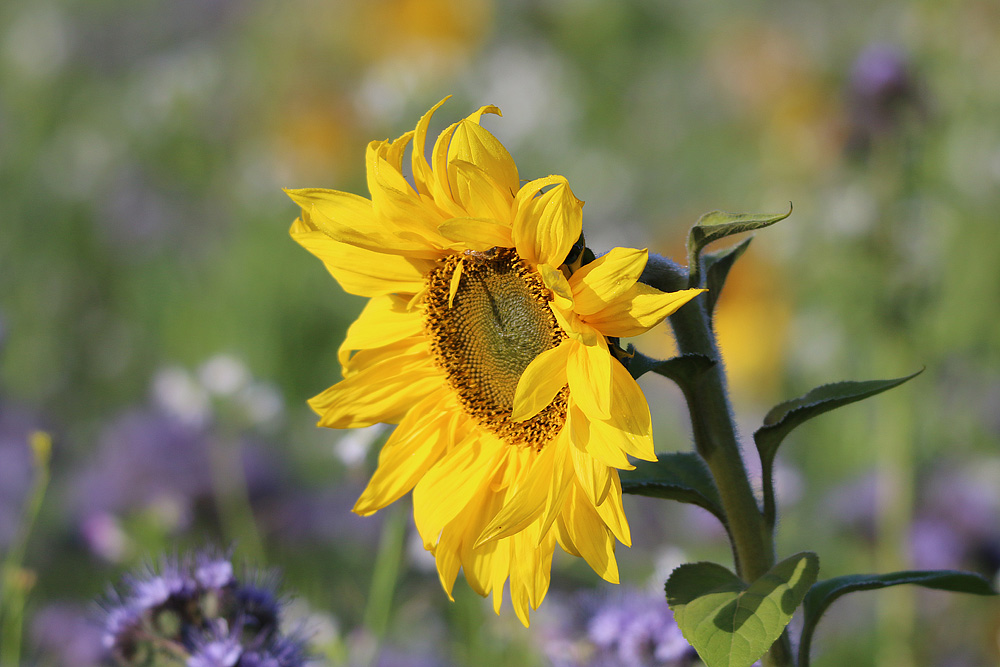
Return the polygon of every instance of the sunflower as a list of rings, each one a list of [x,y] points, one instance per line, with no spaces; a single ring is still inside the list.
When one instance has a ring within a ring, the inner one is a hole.
[[[309,401],[324,428],[356,428],[381,422],[399,424],[380,452],[378,466],[353,511],[368,516],[413,490],[414,521],[426,548],[434,554],[440,581],[450,598],[460,568],[471,587],[483,597],[491,593],[498,614],[507,580],[514,609],[525,626],[547,592],[555,545],[584,560],[606,581],[618,583],[615,542],[631,545],[617,469],[632,469],[628,456],[655,461],[648,405],[638,385],[612,353],[608,339],[638,335],[660,322],[702,290],[664,293],[637,281],[647,261],[647,250],[617,248],[584,265],[567,259],[581,234],[582,206],[563,177],[553,175],[522,183],[511,155],[479,122],[484,113],[501,113],[490,105],[447,127],[436,139],[429,163],[424,155],[428,126],[444,99],[421,118],[414,130],[393,141],[373,141],[366,150],[367,178],[371,199],[329,189],[288,190],[302,211],[291,227],[291,237],[319,258],[345,291],[371,299],[348,331],[338,354],[344,379]],[[404,151],[410,143],[411,182],[403,174]]]

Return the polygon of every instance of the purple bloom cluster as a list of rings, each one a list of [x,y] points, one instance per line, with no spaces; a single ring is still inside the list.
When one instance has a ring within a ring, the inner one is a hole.
[[[559,667],[686,667],[697,659],[696,653],[683,637],[663,596],[622,589],[608,595],[582,594],[553,604],[554,616],[549,618],[544,630],[544,648],[553,664]]]
[[[975,468],[961,469],[939,468],[923,485],[914,523],[911,529],[911,552],[915,567],[919,569],[970,569],[991,578],[1000,573],[1000,459],[980,461]]]
[[[850,148],[864,152],[879,138],[893,134],[911,114],[919,119],[924,113],[924,102],[919,82],[906,55],[895,47],[885,44],[873,44],[864,50],[857,58],[853,64],[848,85],[848,92],[851,127]]]
[[[912,568],[924,570],[946,569],[971,570],[992,578],[1000,574],[1000,458],[979,461],[974,468],[953,467],[940,463],[919,478],[913,520],[910,529],[910,555]],[[880,490],[878,476],[871,474],[853,481],[832,492],[825,503],[828,519],[849,533],[873,542],[878,538],[877,515]]]
[[[258,583],[242,583],[236,578],[230,560],[214,555],[201,554],[193,558],[164,560],[158,568],[125,578],[124,591],[113,593],[105,607],[103,646],[109,659],[114,665],[127,666],[156,663],[158,658],[172,658],[188,667],[301,667],[307,664],[307,654],[299,638],[282,635],[280,629],[281,602],[271,586]]]

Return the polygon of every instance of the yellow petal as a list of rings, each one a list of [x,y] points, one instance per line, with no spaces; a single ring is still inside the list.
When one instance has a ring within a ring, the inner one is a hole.
[[[475,537],[480,534],[492,516],[499,512],[502,506],[504,494],[487,492],[477,496],[477,502],[470,503],[457,518],[446,526],[445,533],[458,529],[461,521],[462,537],[460,551],[460,558],[467,580],[474,591],[484,596],[491,591],[497,592],[498,582],[501,596],[503,585],[509,570],[508,546],[505,541],[496,541],[482,545],[474,545]],[[496,485],[497,477],[503,473],[499,471],[487,483],[491,489]],[[494,599],[495,604],[499,606],[499,600]]]
[[[465,212],[455,201],[448,178],[448,151],[451,140],[460,123],[454,123],[441,132],[436,140],[433,148],[431,161],[433,173],[433,179],[430,185],[432,196],[438,205],[447,208],[453,208],[458,211],[455,216],[462,216]]]
[[[536,565],[530,573],[534,575],[530,582],[529,597],[533,607],[537,609],[543,601],[548,591],[551,575],[551,564],[556,542],[554,530],[547,530],[538,543],[536,558]]]
[[[413,138],[415,133],[413,130],[402,135],[391,143],[386,150],[385,157],[387,163],[392,166],[394,171],[402,174],[402,161],[404,152],[407,146]]]
[[[461,526],[457,526],[456,530],[442,532],[441,536],[435,547],[429,550],[433,552],[440,582],[450,600],[454,602],[453,591],[454,584],[461,565],[459,552],[461,537],[464,533]]]
[[[537,529],[533,529],[509,538],[513,541],[510,580],[510,588],[512,604],[519,619],[525,627],[529,627],[530,619],[530,609],[538,607],[544,599],[549,587],[552,558],[556,541],[551,533],[540,537],[536,535]]]
[[[380,422],[393,423],[398,422],[412,406],[443,385],[445,380],[439,369],[434,366],[428,351],[421,354],[398,357],[386,360],[359,371],[311,399],[308,404],[322,417],[317,425],[332,428],[351,428],[367,426]]]
[[[466,120],[479,124],[481,120],[482,115],[486,113],[502,116],[500,109],[494,105],[483,105],[476,111],[466,117]]]
[[[570,389],[570,399],[591,417],[604,420],[610,418],[612,385],[612,365],[617,363],[612,359],[605,343],[601,341],[594,345],[577,344],[573,346],[573,353],[570,357],[567,372]]]
[[[292,238],[322,261],[328,270],[346,292],[362,296],[371,297],[392,293],[415,293],[421,290],[425,283],[424,276],[433,266],[432,262],[422,259],[414,259],[398,255],[385,254],[337,241],[297,219],[291,230]]]
[[[615,541],[602,519],[586,499],[579,496],[583,493],[574,489],[566,500],[563,512],[559,519],[560,530],[568,537],[573,546],[599,576],[612,583],[619,583],[618,570],[614,552]]]
[[[612,389],[613,401],[610,419],[605,422],[598,422],[598,429],[603,431],[605,440],[610,443],[616,443],[630,455],[644,460],[655,461],[655,456],[648,404],[638,384],[618,361],[613,361],[612,366]]]
[[[511,417],[512,421],[524,421],[532,417],[549,405],[566,384],[566,369],[571,349],[570,341],[563,341],[560,345],[540,353],[525,369],[518,382],[513,401],[513,411]]]
[[[608,336],[615,337],[626,337],[635,336],[647,331],[692,299],[706,290],[702,289],[691,289],[665,293],[643,283],[637,283],[609,303],[606,307],[582,318],[586,322]]]
[[[543,533],[548,527],[555,518],[570,485],[569,477],[572,473],[572,465],[568,458],[568,449],[550,441],[539,454],[535,453],[520,487],[484,529],[476,542],[477,547],[490,541],[517,534],[538,518]]]
[[[453,218],[441,224],[439,231],[446,238],[459,244],[465,249],[482,252],[495,247],[509,247],[513,245],[510,227],[492,219],[472,218]]]
[[[462,161],[474,164],[494,179],[511,202],[520,185],[517,169],[513,159],[506,149],[496,137],[478,124],[479,117],[487,107],[468,119],[460,122],[452,137],[447,156],[449,166],[455,161]],[[457,194],[456,174],[453,168],[448,173],[453,195]]]
[[[422,194],[432,195],[431,184],[433,178],[431,168],[427,161],[425,154],[426,140],[428,130],[432,116],[451,96],[447,96],[435,105],[425,114],[421,118],[417,124],[414,134],[413,145],[411,156],[411,166],[417,188]]]
[[[548,264],[539,264],[537,268],[542,278],[545,285],[552,291],[556,307],[564,311],[568,311],[572,310],[574,304],[572,290],[567,280],[561,271],[553,266]]]
[[[563,263],[573,244],[579,238],[582,228],[582,202],[575,197],[567,184],[559,183],[541,195],[537,203],[533,201],[515,214],[514,225],[514,239],[519,255],[530,263],[539,264],[548,264],[558,267]]]
[[[617,472],[587,453],[581,448],[573,446],[570,450],[577,481],[592,504],[597,507],[605,501],[612,484],[611,479],[612,475],[616,476]]]
[[[410,491],[424,473],[443,453],[447,444],[452,416],[442,406],[447,404],[447,392],[443,390],[431,394],[415,406],[400,423],[381,450],[377,469],[353,508],[354,513],[366,516],[390,504]]]
[[[381,346],[355,351],[343,365],[343,377],[347,378],[363,370],[387,360],[396,360],[413,357],[418,358],[428,354],[429,350],[428,341],[424,333],[397,340]]]
[[[583,449],[586,453],[605,465],[620,469],[635,469],[628,461],[624,448],[620,443],[621,437],[620,433],[615,429],[601,420],[593,419],[577,407],[571,404],[567,416],[567,425],[563,428],[569,428],[573,445],[578,448]]]
[[[327,189],[315,188],[287,189],[283,191],[303,209],[318,212],[324,217],[312,220],[318,229],[339,240],[348,242],[348,238],[341,238],[355,229],[374,229],[378,226],[370,200],[350,193]],[[364,241],[364,233],[358,232],[355,236]]]
[[[554,448],[545,448],[540,452],[532,452],[529,465],[515,491],[506,501],[501,509],[486,526],[475,541],[475,548],[493,540],[503,538],[517,533],[533,522],[544,509],[550,478],[554,472],[555,454]]]
[[[411,221],[420,221],[433,215],[433,211],[422,204],[419,197],[399,170],[386,159],[390,146],[388,142],[373,141],[368,145],[366,159],[368,187],[371,194],[374,211],[377,216],[402,224]]]
[[[409,299],[393,295],[384,295],[371,298],[358,317],[349,327],[345,339],[339,349],[338,358],[343,367],[349,359],[352,351],[380,347],[420,333],[424,327],[424,320],[421,313],[408,308]]]
[[[513,220],[512,202],[514,197],[507,188],[499,183],[494,177],[479,166],[462,160],[454,160],[448,163],[453,173],[453,192],[457,201],[467,213],[469,217],[487,218],[496,220],[510,227]]]
[[[368,163],[370,180],[381,201],[380,213],[392,213],[394,221],[387,225],[385,220],[379,218],[372,201],[349,193],[318,188],[286,189],[286,193],[305,210],[312,214],[312,224],[336,240],[381,252],[422,253],[427,257],[437,257],[432,251],[441,247],[432,242],[438,238],[434,231],[435,218],[432,211],[419,204],[419,200],[402,177],[391,179],[391,173],[400,173],[381,153],[390,156],[398,142],[388,146],[383,142],[374,142],[369,147]],[[403,207],[404,213],[397,213],[397,207]],[[394,195],[386,199],[390,190]]]
[[[597,510],[602,519],[617,539],[626,546],[631,546],[630,528],[624,510],[622,499],[622,493],[620,481],[617,471],[611,469],[611,487],[604,502],[597,506]]]
[[[449,289],[448,308],[453,308],[453,302],[458,290],[463,270],[463,266],[464,260],[460,259],[456,264],[450,280]]]
[[[594,313],[606,308],[608,304],[619,297],[635,284],[647,263],[648,251],[625,248],[614,248],[608,253],[581,268],[570,277],[569,282],[571,286],[575,303],[574,309],[580,314],[584,316]]]
[[[501,605],[503,600],[504,584],[509,575],[512,560],[513,538],[506,538],[494,542],[489,545],[494,547],[492,579],[491,588],[493,595],[493,604],[495,613],[499,614]]]
[[[435,545],[443,528],[471,501],[486,479],[490,477],[498,464],[503,445],[495,437],[476,431],[457,444],[426,473],[413,490],[414,520],[426,546]]]
[[[559,184],[568,184],[567,178],[559,175],[551,175],[530,181],[520,187],[515,196],[513,206],[516,216],[528,215],[540,201],[539,193],[546,188]],[[533,232],[523,239],[523,250],[528,251],[534,244],[534,227],[528,225],[527,220],[520,223],[525,228]],[[522,246],[518,246],[519,253],[523,258]]]
[[[537,264],[539,252],[537,240],[537,228],[545,204],[548,200],[543,201],[542,190],[551,186],[567,185],[567,181],[564,176],[550,175],[550,176],[530,181],[519,189],[515,197],[513,206],[514,210],[513,233],[516,248],[520,256],[527,261]]]

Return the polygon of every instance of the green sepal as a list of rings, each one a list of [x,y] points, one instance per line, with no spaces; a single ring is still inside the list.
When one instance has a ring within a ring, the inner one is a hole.
[[[665,585],[667,601],[685,638],[696,650],[707,667],[748,667],[761,657],[778,639],[817,577],[819,568],[818,555],[804,551],[777,564],[749,586],[736,575],[721,565],[705,562],[682,565],[673,571]]]
[[[706,311],[711,317],[730,271],[736,260],[740,258],[752,241],[752,237],[748,237],[737,245],[718,252],[705,255],[703,259],[703,270],[706,276],[706,285],[708,292],[704,295]]]
[[[769,526],[773,527],[776,513],[774,499],[773,476],[773,465],[778,448],[785,437],[798,426],[812,418],[836,408],[862,400],[898,386],[921,373],[923,369],[912,374],[896,379],[864,381],[844,381],[820,386],[797,398],[778,404],[765,415],[762,426],[754,434],[754,440],[761,460],[764,501],[764,516]]]
[[[700,455],[695,452],[676,452],[664,454],[659,454],[656,462],[638,461],[634,470],[621,470],[619,474],[623,493],[667,499],[700,506],[714,515],[725,525],[725,516],[718,490],[708,469]]]
[[[689,287],[696,288],[701,284],[700,254],[707,245],[713,242],[732,235],[764,228],[774,224],[790,216],[792,211],[791,202],[788,212],[780,214],[758,214],[750,213],[736,214],[720,211],[712,211],[702,215],[689,232],[687,244],[689,279]]]
[[[653,372],[672,380],[684,389],[702,373],[715,365],[715,361],[705,355],[693,353],[681,355],[664,360],[658,360],[647,356],[635,350],[634,346],[629,344],[626,352],[621,357],[625,358],[627,368],[634,379],[638,378],[648,372]]]
[[[815,629],[822,615],[835,600],[848,593],[866,590],[875,590],[898,585],[911,584],[933,589],[979,595],[993,595],[997,594],[988,580],[978,574],[958,571],[941,570],[937,571],[904,571],[882,574],[864,574],[846,575],[817,582],[809,590],[804,600],[804,621],[799,650],[799,667],[808,667],[811,641]]]

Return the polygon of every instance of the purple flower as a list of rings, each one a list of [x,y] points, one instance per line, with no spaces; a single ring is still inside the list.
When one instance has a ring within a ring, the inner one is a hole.
[[[920,570],[961,569],[963,562],[965,548],[960,537],[953,527],[942,521],[926,519],[917,519],[910,528],[910,548],[913,567]]]
[[[102,641],[104,648],[110,650],[125,636],[138,629],[142,622],[140,610],[127,605],[122,605],[108,610],[105,621],[105,626]]]
[[[201,587],[220,590],[234,583],[235,581],[232,564],[229,560],[218,557],[203,557],[199,558],[199,563],[195,571],[194,578]]]
[[[307,664],[307,659],[301,642],[297,639],[283,637],[274,641],[267,647],[263,649],[244,652],[238,667],[299,667]]]
[[[582,594],[576,596],[565,604],[552,606],[563,613],[553,626],[545,628],[545,649],[554,664],[566,667],[679,667],[689,665],[696,654],[684,639],[663,597],[627,589],[620,589],[608,595]]]
[[[85,609],[67,604],[54,604],[42,608],[34,614],[31,623],[31,638],[42,659],[39,664],[71,665],[75,667],[96,667],[100,664],[104,651],[102,644],[102,630],[100,626]]]
[[[848,86],[848,100],[851,123],[850,148],[865,151],[875,139],[893,134],[908,117],[915,114],[919,117],[924,111],[924,105],[919,86],[907,57],[898,49],[886,44],[874,44],[865,49],[856,59],[851,70]]]
[[[239,663],[244,650],[237,637],[227,632],[224,622],[217,622],[213,624],[211,633],[208,638],[197,642],[193,652],[187,662],[187,667],[236,667]]]
[[[185,601],[195,596],[197,585],[195,581],[181,564],[170,560],[164,559],[161,566],[162,572],[158,574],[149,573],[145,576],[131,578],[131,594],[128,599],[129,605],[135,608],[147,610],[166,604],[173,599]]]
[[[269,634],[275,630],[279,621],[280,607],[280,602],[273,592],[265,585],[246,585],[238,588],[236,592],[236,600],[241,612],[244,623],[258,633]]]
[[[915,567],[931,569],[972,569],[990,577],[995,576],[1000,568],[1000,459],[979,461],[974,468],[950,468],[938,465],[921,486],[915,521],[911,531],[911,551]]]
[[[90,465],[81,471],[72,482],[71,507],[82,537],[92,551],[113,561],[127,550],[121,541],[128,538],[119,530],[119,520],[139,511],[154,510],[166,520],[169,529],[179,531],[200,519],[214,506],[212,466],[209,456],[216,436],[213,423],[195,424],[157,407],[130,410],[112,420],[99,436],[99,443]],[[265,517],[274,513],[270,507],[282,499],[283,478],[287,476],[287,467],[264,447],[247,441],[233,451],[239,451],[250,499]]]
[[[127,596],[112,592],[105,604],[104,644],[108,657],[121,665],[135,664],[135,660],[152,661],[160,654],[185,657],[188,667],[300,667],[306,664],[305,652],[301,640],[280,635],[282,603],[267,583],[261,583],[261,576],[246,585],[234,576],[232,563],[213,552],[186,558],[162,559],[158,572],[148,567],[144,572],[126,578]],[[270,576],[263,579],[272,583],[276,577]]]

